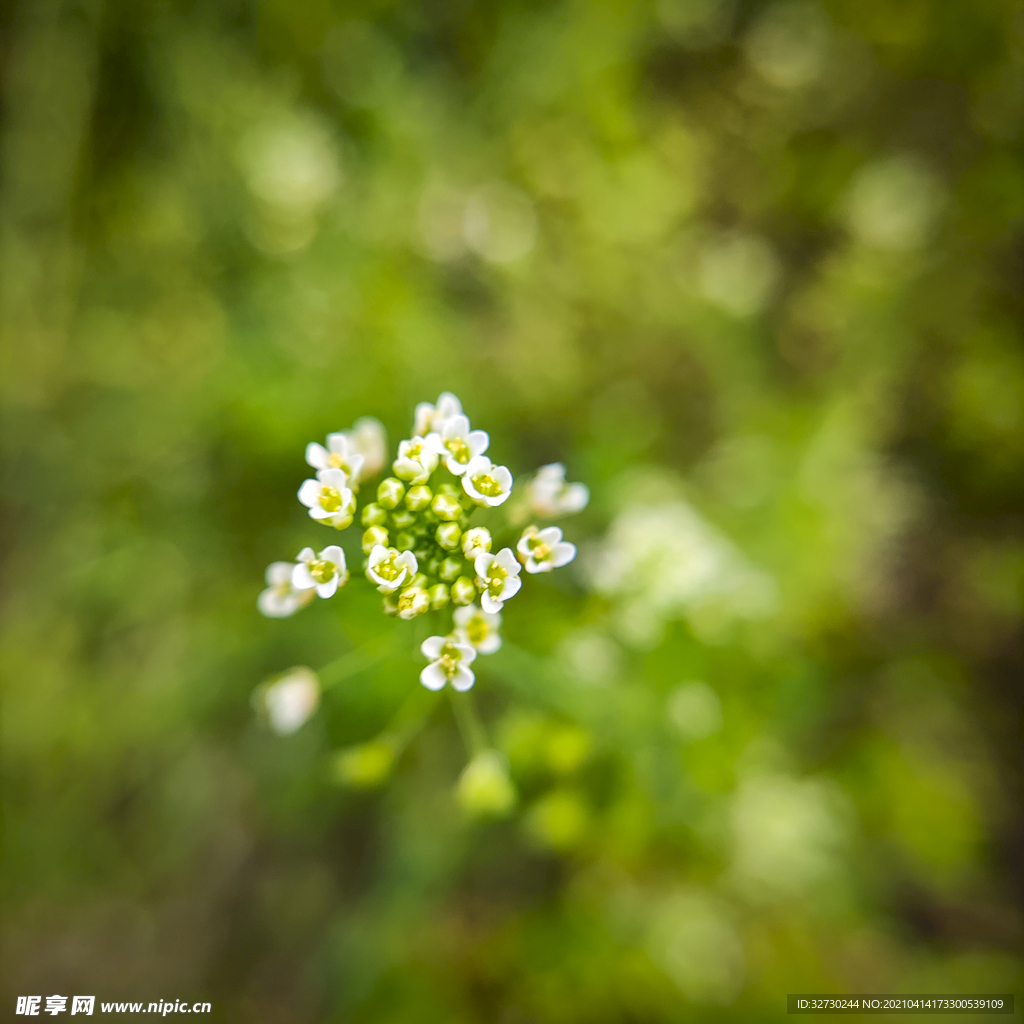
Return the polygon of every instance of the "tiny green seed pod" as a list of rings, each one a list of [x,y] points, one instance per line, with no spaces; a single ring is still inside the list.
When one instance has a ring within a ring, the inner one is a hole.
[[[377,496],[379,504],[387,509],[395,509],[405,495],[405,485],[400,481],[392,476],[383,480],[378,487]]]
[[[462,511],[461,505],[457,497],[446,493],[439,493],[435,495],[431,504],[431,510],[441,519],[447,521],[454,521],[459,517]]]
[[[395,547],[400,551],[405,551],[412,550],[416,543],[416,539],[412,534],[407,531],[403,531],[398,533],[395,539]]]
[[[429,487],[425,485],[417,485],[409,489],[405,497],[405,503],[407,507],[413,511],[421,511],[429,506],[433,497],[433,493]]]
[[[393,512],[391,516],[391,520],[398,529],[408,529],[416,523],[417,519],[416,513],[406,509],[398,509]]]
[[[362,525],[365,527],[378,526],[385,526],[387,522],[388,511],[377,503],[370,503],[363,508],[361,516]]]
[[[468,605],[476,598],[476,589],[471,579],[466,576],[459,576],[451,586],[451,599],[454,604],[459,605]]]
[[[454,550],[459,547],[462,535],[462,531],[456,522],[446,522],[437,527],[435,535],[438,544],[443,548],[447,550]]]
[[[438,583],[427,591],[430,597],[431,607],[434,610],[440,610],[447,606],[450,600],[449,589],[444,583]]]
[[[388,546],[388,531],[383,526],[375,525],[370,527],[363,533],[362,544],[363,552],[368,555],[376,545]]]
[[[463,564],[462,560],[454,557],[448,557],[443,560],[439,570],[439,574],[442,580],[449,582],[454,581],[459,575],[463,568]]]

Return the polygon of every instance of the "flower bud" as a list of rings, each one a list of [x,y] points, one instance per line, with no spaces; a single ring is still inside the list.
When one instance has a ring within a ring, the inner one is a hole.
[[[386,509],[395,509],[401,501],[405,493],[405,486],[401,481],[392,477],[383,480],[378,487],[377,495],[378,503]]]
[[[457,496],[443,493],[439,493],[435,495],[431,504],[431,510],[441,519],[447,521],[453,521],[457,519],[462,511],[461,505]]]
[[[444,583],[438,583],[427,591],[430,597],[431,607],[434,610],[441,610],[448,604],[450,599],[449,589]]]
[[[406,509],[398,509],[392,513],[391,519],[395,526],[400,529],[408,529],[416,523],[417,519],[416,513]]]
[[[492,750],[484,750],[477,754],[461,774],[456,790],[458,802],[469,815],[484,817],[502,817],[508,814],[515,805],[517,798],[516,789],[510,778],[504,757]]]
[[[389,594],[384,596],[383,601],[383,610],[385,614],[391,617],[395,617],[398,613],[398,602],[394,595]]]
[[[338,783],[357,788],[377,788],[385,782],[391,773],[395,762],[395,752],[392,745],[382,740],[375,740],[340,751],[335,757],[333,767],[334,776]]]
[[[442,560],[438,574],[442,580],[449,582],[454,581],[460,574],[464,566],[462,560],[451,556]]]
[[[364,532],[362,540],[362,548],[364,553],[368,555],[376,545],[382,545],[386,547],[388,544],[388,530],[379,525],[372,525]]]
[[[429,610],[430,606],[430,598],[426,590],[417,586],[410,586],[402,591],[398,599],[398,616],[403,619],[411,619]]]
[[[447,550],[454,550],[458,548],[463,533],[457,523],[451,522],[446,522],[437,527],[435,535],[438,545]]]
[[[443,482],[436,489],[436,493],[458,497],[462,494],[460,488],[450,482]]]
[[[364,506],[361,516],[362,525],[365,527],[378,526],[385,526],[387,522],[387,510],[377,503],[371,503]]]
[[[423,588],[425,589],[428,578],[424,573],[418,571],[409,582],[409,586]]]
[[[405,497],[405,503],[408,508],[413,511],[421,511],[429,506],[433,497],[433,493],[429,487],[421,484],[410,488]]]
[[[461,576],[452,584],[450,593],[452,602],[457,605],[467,605],[473,602],[476,596],[476,589],[471,579],[466,576]]]
[[[405,551],[412,550],[416,545],[417,538],[411,533],[407,531],[400,531],[395,538],[395,547],[400,551]]]
[[[435,556],[433,557],[429,557],[426,561],[426,571],[429,576],[439,576],[442,560]]]
[[[476,527],[465,532],[462,538],[462,551],[467,560],[474,561],[478,555],[490,552],[492,545],[492,538],[489,530],[483,527]]]

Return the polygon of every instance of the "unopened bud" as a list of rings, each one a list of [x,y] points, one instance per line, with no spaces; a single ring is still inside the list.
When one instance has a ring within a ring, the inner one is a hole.
[[[435,534],[437,542],[443,549],[450,550],[454,550],[458,548],[463,533],[457,523],[451,522],[446,522],[437,527]]]
[[[447,606],[450,599],[449,589],[444,583],[438,583],[428,591],[430,598],[431,608],[434,610],[440,610]]]
[[[410,531],[400,531],[395,538],[395,547],[400,551],[405,551],[412,550],[416,545],[417,539]]]
[[[361,520],[364,527],[379,526],[384,526],[387,522],[387,510],[377,503],[371,503],[364,506],[361,516]]]
[[[388,531],[383,526],[375,525],[370,527],[363,533],[362,544],[362,549],[365,554],[370,554],[373,548],[377,545],[387,546],[388,542]]]
[[[431,504],[431,510],[441,519],[447,521],[455,521],[460,515],[462,508],[457,496],[444,493],[439,493],[435,495]]]
[[[459,605],[468,605],[473,602],[476,596],[476,589],[471,579],[466,576],[459,576],[451,586],[451,599],[454,604]]]
[[[463,560],[453,557],[448,557],[441,562],[440,568],[438,573],[441,579],[447,582],[452,582],[459,576],[464,566]]]
[[[378,503],[386,509],[395,509],[405,495],[405,485],[400,481],[392,476],[383,480],[378,487],[377,495]]]
[[[395,526],[400,529],[410,529],[417,521],[417,514],[407,509],[397,509],[391,514],[391,519]]]
[[[403,590],[398,599],[398,614],[400,618],[410,619],[430,610],[430,598],[426,590],[421,587],[412,586]]]
[[[488,529],[483,527],[476,527],[465,532],[462,538],[462,549],[464,556],[472,562],[478,555],[492,551],[492,538]]]
[[[420,511],[428,507],[431,503],[433,496],[431,489],[425,485],[417,485],[409,489],[405,498],[405,502],[408,508],[413,511]]]

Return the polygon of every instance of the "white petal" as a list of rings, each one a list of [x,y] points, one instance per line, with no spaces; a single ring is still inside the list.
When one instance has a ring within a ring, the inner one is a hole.
[[[447,641],[445,637],[439,636],[432,636],[425,639],[421,645],[421,653],[431,661],[435,661],[440,657],[442,648]]]
[[[524,534],[517,543],[516,550],[525,557],[530,557],[532,550],[529,543],[533,536],[532,534]]]
[[[410,576],[415,575],[418,570],[418,563],[415,554],[410,550],[401,553],[395,560],[396,566],[403,566],[407,568]]]
[[[297,556],[297,561],[305,562],[314,561],[316,557],[314,550],[310,547],[304,547]]]
[[[316,582],[311,575],[308,565],[304,562],[301,562],[295,566],[293,571],[292,582],[293,587],[300,590],[307,590],[316,586]]]
[[[562,542],[554,546],[550,562],[555,568],[564,566],[575,558],[577,551],[575,544],[567,542]]]
[[[537,562],[532,556],[527,559],[525,566],[527,573],[534,574],[549,572],[553,567],[549,561],[545,561]]]
[[[389,557],[389,549],[379,544],[373,547],[369,556],[368,567],[372,568]]]
[[[447,454],[445,457],[445,467],[452,475],[459,476],[463,476],[466,472],[467,468],[467,464],[460,463],[453,455]]]
[[[573,483],[568,485],[561,496],[560,503],[561,509],[567,513],[576,513],[585,508],[589,500],[589,489],[583,483]]]
[[[301,503],[307,507],[312,508],[318,504],[321,490],[321,485],[317,480],[307,479],[301,485],[298,492],[298,497]]]
[[[470,424],[467,417],[460,414],[456,414],[446,420],[443,428],[442,435],[445,439],[458,438],[465,438],[470,429]]]
[[[503,602],[508,600],[516,594],[521,589],[522,581],[518,576],[510,576],[505,580],[500,597]]]
[[[267,584],[271,586],[279,585],[286,582],[290,582],[294,563],[281,561],[277,561],[268,566],[265,573],[265,579]]]
[[[562,540],[562,530],[556,526],[552,526],[540,530],[538,536],[543,543],[549,546],[553,546]]]
[[[266,617],[286,617],[292,614],[297,608],[297,603],[292,592],[281,594],[276,586],[263,590],[259,595],[257,603],[259,611]]]
[[[475,476],[484,473],[489,473],[493,467],[490,459],[484,455],[475,455],[468,463],[466,467],[467,472]]]
[[[422,670],[420,674],[420,680],[423,686],[434,691],[442,689],[447,681],[447,678],[437,662],[433,662]]]
[[[502,504],[510,497],[511,491],[506,489],[504,492],[496,496],[487,498],[486,502],[489,507],[496,507]]]
[[[469,432],[469,434],[466,440],[471,452],[474,457],[481,454],[486,451],[489,445],[489,436],[487,432],[480,430]]]
[[[474,562],[474,568],[477,575],[486,579],[491,565],[496,559],[496,556],[489,552],[484,552],[477,556]]]
[[[477,651],[482,655],[488,655],[497,651],[501,646],[502,641],[500,636],[496,633],[491,633],[477,644]]]
[[[337,545],[329,545],[320,552],[320,559],[334,563],[338,568],[339,572],[344,572],[346,568],[346,563],[345,554],[342,548]]]
[[[327,436],[327,446],[330,452],[336,454],[344,456],[348,454],[352,449],[352,445],[348,436],[345,432],[337,432]]]
[[[429,450],[441,456],[447,455],[447,450],[440,435],[435,432],[431,432],[425,437],[425,442]]]
[[[542,466],[537,470],[537,477],[559,482],[564,481],[565,473],[565,466],[561,463],[555,463]]]
[[[305,460],[311,466],[317,469],[323,469],[329,465],[328,461],[329,453],[323,446],[315,442],[312,442],[307,445],[305,452]]]
[[[477,656],[477,651],[470,643],[455,643],[455,647],[459,653],[461,662],[465,664],[469,664],[475,660]]]
[[[334,488],[340,491],[347,488],[348,482],[347,474],[342,470],[334,467],[318,471],[317,477],[321,484]]]
[[[336,514],[328,511],[319,506],[309,508],[309,516],[319,521],[331,519]]]
[[[327,582],[316,586],[317,593],[322,598],[330,598],[338,590],[339,579],[337,574]]]
[[[474,686],[475,678],[474,673],[469,669],[460,665],[455,671],[450,681],[453,688],[459,691],[466,691]]]
[[[499,613],[502,609],[502,601],[493,599],[488,592],[484,592],[481,596],[481,606],[484,611],[490,613]]]
[[[436,409],[440,413],[446,418],[451,416],[460,414],[462,410],[461,402],[453,393],[446,391],[441,393],[438,399]]]
[[[494,472],[493,476],[500,485],[503,491],[508,491],[511,487],[513,482],[513,478],[509,469],[504,466],[497,466]]]
[[[454,624],[463,629],[478,611],[474,603],[470,605],[458,607],[454,610],[453,617]]]
[[[506,547],[500,550],[494,559],[496,564],[510,574],[518,574],[520,570],[520,565],[511,549]]]

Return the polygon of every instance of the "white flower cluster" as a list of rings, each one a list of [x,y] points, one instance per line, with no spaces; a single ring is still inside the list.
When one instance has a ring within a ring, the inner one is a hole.
[[[343,531],[359,517],[362,524],[363,575],[382,594],[385,613],[407,619],[455,605],[451,632],[429,637],[420,647],[430,664],[420,673],[423,686],[440,690],[448,681],[457,690],[469,689],[476,678],[469,667],[478,655],[498,650],[502,606],[522,589],[521,570],[537,575],[565,565],[576,556],[576,547],[563,539],[561,528],[529,526],[502,548],[489,527],[470,525],[475,511],[497,509],[510,499],[514,481],[510,470],[487,457],[490,439],[485,431],[472,429],[457,397],[445,391],[434,404],[421,402],[415,409],[413,436],[400,442],[389,475],[378,484],[375,498],[359,507],[359,488],[381,471],[387,462],[384,427],[372,418],[359,419],[351,430],[329,434],[325,444],[309,443],[305,460],[317,473],[303,482],[297,494],[312,520]],[[345,550],[333,543],[318,552],[304,547],[294,563],[274,562],[266,572],[267,586],[257,604],[266,616],[287,617],[313,601],[314,594],[328,599],[349,580]],[[566,483],[564,465],[543,466],[525,486],[525,502],[536,515],[549,518],[581,511],[590,496],[584,484]]]

